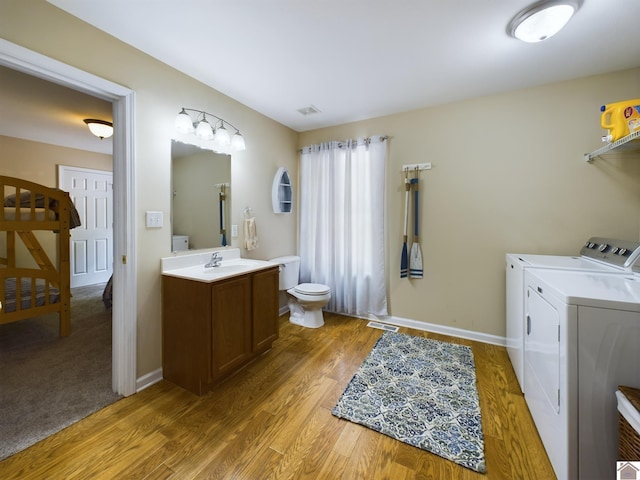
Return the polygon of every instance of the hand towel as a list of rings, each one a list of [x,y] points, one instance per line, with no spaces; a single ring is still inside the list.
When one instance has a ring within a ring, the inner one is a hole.
[[[244,223],[244,248],[247,250],[252,250],[257,249],[259,245],[258,240],[256,223],[254,216],[249,218],[245,218]]]

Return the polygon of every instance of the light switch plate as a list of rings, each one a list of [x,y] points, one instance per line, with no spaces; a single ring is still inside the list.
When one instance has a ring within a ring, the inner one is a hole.
[[[146,228],[159,228],[163,227],[163,211],[146,211]]]
[[[232,238],[236,238],[238,235],[238,225],[231,224],[231,236]]]

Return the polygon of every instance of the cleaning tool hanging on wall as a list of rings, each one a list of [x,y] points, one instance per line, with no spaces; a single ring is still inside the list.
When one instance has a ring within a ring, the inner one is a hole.
[[[410,254],[410,278],[423,278],[423,268],[422,255],[419,243],[419,183],[418,174],[419,176],[419,170],[416,166],[415,173],[415,177],[411,179],[411,186],[414,192],[414,236]]]
[[[403,244],[401,254],[400,278],[406,278],[408,271],[408,260],[407,241],[408,219],[408,211],[410,188],[410,182],[408,176],[408,171],[409,170],[405,169],[405,192],[404,215]]]

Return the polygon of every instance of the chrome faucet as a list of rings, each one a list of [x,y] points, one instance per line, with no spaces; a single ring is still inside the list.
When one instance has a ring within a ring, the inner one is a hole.
[[[219,267],[221,263],[222,259],[222,255],[218,252],[217,251],[212,254],[210,261],[206,264],[203,266],[206,268]]]

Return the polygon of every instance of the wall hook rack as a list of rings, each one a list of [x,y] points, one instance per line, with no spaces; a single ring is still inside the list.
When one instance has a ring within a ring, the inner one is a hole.
[[[433,167],[432,166],[430,162],[426,163],[422,163],[414,164],[403,165],[403,170],[404,172],[417,170],[420,171],[425,170],[429,170]]]

